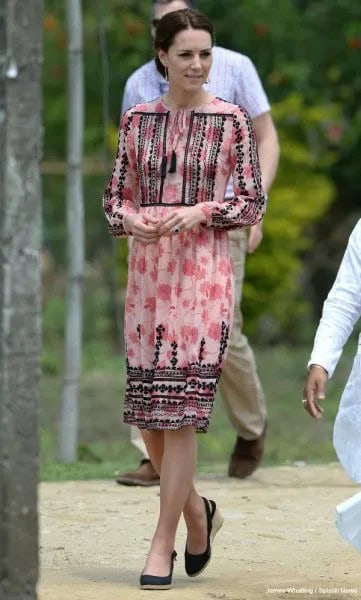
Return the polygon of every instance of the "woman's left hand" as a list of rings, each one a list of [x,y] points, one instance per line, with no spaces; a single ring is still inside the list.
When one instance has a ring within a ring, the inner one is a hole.
[[[177,234],[181,231],[186,231],[191,229],[203,222],[206,223],[206,218],[202,210],[199,205],[188,207],[183,207],[172,212],[159,222],[158,231],[160,236],[167,236]]]

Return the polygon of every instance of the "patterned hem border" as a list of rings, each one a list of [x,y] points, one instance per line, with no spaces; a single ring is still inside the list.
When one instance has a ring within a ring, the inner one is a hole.
[[[187,418],[189,419],[184,419],[180,422],[175,422],[169,423],[169,421],[165,422],[154,421],[150,420],[138,420],[134,417],[129,415],[124,415],[124,423],[138,427],[139,429],[143,429],[151,431],[175,431],[187,427],[194,427],[197,433],[207,433],[209,426],[209,419],[205,420],[204,419],[200,422],[195,419]]]

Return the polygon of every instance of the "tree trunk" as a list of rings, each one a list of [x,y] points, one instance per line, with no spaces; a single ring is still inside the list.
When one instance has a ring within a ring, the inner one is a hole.
[[[36,584],[38,577],[38,536],[37,503],[38,451],[37,426],[37,389],[39,373],[40,337],[40,280],[39,255],[41,239],[41,191],[39,169],[41,142],[41,83],[42,43],[42,0],[0,0],[0,600],[31,600],[36,598]]]
[[[74,462],[77,457],[78,423],[78,402],[81,365],[82,337],[82,297],[84,253],[84,222],[82,165],[83,151],[84,93],[83,75],[82,20],[81,0],[67,0],[66,4],[68,39],[68,125],[67,192],[66,196],[67,214],[68,264],[67,307],[65,334],[65,354],[64,377],[62,395],[60,440],[60,461],[65,462]]]

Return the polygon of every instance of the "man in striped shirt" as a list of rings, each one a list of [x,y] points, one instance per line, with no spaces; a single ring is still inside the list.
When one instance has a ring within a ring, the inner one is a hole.
[[[243,478],[248,476],[258,467],[263,454],[267,415],[263,391],[258,377],[253,353],[246,338],[242,333],[242,315],[240,309],[246,254],[256,250],[262,239],[262,222],[250,228],[248,234],[242,229],[229,232],[229,242],[235,270],[236,301],[233,328],[229,341],[227,358],[220,383],[221,396],[225,404],[231,421],[237,433],[237,438],[230,461],[228,472],[229,476]],[[243,54],[216,46],[212,50],[213,61],[209,81],[205,88],[217,96],[232,103],[241,105],[248,111],[253,121],[256,135],[264,190],[268,193],[276,173],[279,155],[279,148],[277,135],[270,112],[270,106],[256,70],[251,60]],[[146,102],[163,95],[168,91],[168,85],[157,70],[154,59],[139,68],[127,80],[123,97],[122,112],[139,103]],[[138,468],[132,472],[117,474],[116,481],[121,484],[146,486],[159,484],[159,478],[148,457],[145,446],[138,429],[131,426],[131,440],[144,456]],[[158,21],[168,12],[194,7],[195,3],[189,0],[152,0],[152,30],[153,34]],[[226,198],[234,196],[232,180],[226,189]]]

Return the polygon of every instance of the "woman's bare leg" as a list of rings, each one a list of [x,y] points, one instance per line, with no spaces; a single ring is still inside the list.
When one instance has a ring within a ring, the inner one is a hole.
[[[188,531],[187,548],[188,552],[195,554],[200,554],[206,550],[207,542],[207,526],[206,515],[203,501],[197,491],[193,482],[183,510],[184,517]],[[151,461],[156,470],[160,475],[164,448],[164,431],[153,431],[141,430],[142,435]]]
[[[183,511],[188,533],[187,540],[187,549],[190,554],[200,554],[206,551],[207,545],[207,520],[204,503],[193,484]]]
[[[144,430],[140,430],[143,440],[146,446],[147,451],[152,464],[156,471],[160,475],[162,459],[163,455],[164,447],[164,431],[154,431]]]
[[[178,523],[193,484],[197,455],[195,430],[191,428],[185,428],[175,431],[164,431],[164,449],[160,472],[160,511],[157,526],[153,537],[149,554],[143,572],[158,576],[165,576],[169,574],[171,554],[174,548],[175,538]],[[155,445],[152,439],[150,446]]]

